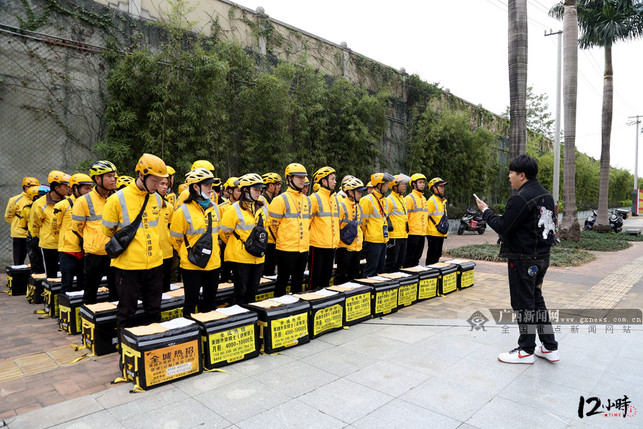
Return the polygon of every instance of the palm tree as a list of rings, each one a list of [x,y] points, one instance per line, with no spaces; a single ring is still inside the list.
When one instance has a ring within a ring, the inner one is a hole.
[[[565,146],[564,163],[563,202],[563,218],[559,230],[559,236],[570,241],[580,241],[580,227],[577,220],[576,210],[575,179],[575,151],[577,90],[578,62],[578,24],[576,0],[565,0],[550,10],[550,14],[559,18],[563,17],[563,102],[564,124],[564,142]]]
[[[508,60],[510,95],[510,126],[509,153],[510,159],[520,154],[526,153],[527,130],[526,119],[527,77],[528,51],[527,0],[508,0]]]
[[[594,229],[600,231],[609,231],[608,210],[609,177],[610,161],[610,144],[613,108],[613,84],[612,45],[619,41],[635,39],[643,35],[643,2],[639,0],[578,0],[578,25],[581,35],[578,41],[580,48],[603,47],[605,51],[605,61],[603,85],[602,124],[602,137],[600,170],[598,217]]]

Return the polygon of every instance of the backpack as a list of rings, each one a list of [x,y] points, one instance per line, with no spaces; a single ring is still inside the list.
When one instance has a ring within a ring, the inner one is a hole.
[[[211,257],[213,245],[212,232],[212,215],[211,211],[208,215],[208,226],[206,232],[200,236],[193,246],[190,247],[186,236],[184,235],[185,246],[186,246],[188,261],[202,269],[206,267]]]
[[[251,255],[257,257],[263,257],[267,249],[268,240],[268,236],[264,226],[262,213],[260,213],[256,226],[252,229],[249,236],[245,242],[240,237],[234,230],[233,232],[234,236],[240,241],[241,241],[246,251]]]

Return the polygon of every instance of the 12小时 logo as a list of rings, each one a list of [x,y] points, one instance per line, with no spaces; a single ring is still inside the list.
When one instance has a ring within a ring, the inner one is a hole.
[[[599,397],[588,397],[580,396],[578,408],[578,417],[581,418],[593,416],[597,415],[605,417],[612,417],[629,418],[637,416],[637,409],[632,404],[627,395],[623,395],[623,397],[614,400],[608,399],[606,404],[604,404]]]

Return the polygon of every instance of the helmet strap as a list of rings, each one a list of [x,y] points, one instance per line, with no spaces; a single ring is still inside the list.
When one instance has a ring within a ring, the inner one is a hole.
[[[289,187],[290,187],[296,191],[301,193],[303,191],[303,187],[300,188],[295,185],[293,179],[292,181],[293,176],[291,175],[289,176],[288,177],[288,183]]]

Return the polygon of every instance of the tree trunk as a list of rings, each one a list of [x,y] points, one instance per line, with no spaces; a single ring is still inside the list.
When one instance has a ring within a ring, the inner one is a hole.
[[[578,20],[576,4],[576,0],[564,0],[563,31],[563,89],[564,139],[565,147],[563,193],[563,217],[559,232],[560,237],[572,241],[580,241],[580,227],[578,223],[576,212],[575,183],[575,151],[576,116],[577,94],[578,59]]]
[[[602,112],[602,140],[600,166],[599,199],[598,210],[598,214],[595,227],[593,229],[599,232],[610,232],[609,222],[608,205],[609,184],[610,162],[610,145],[613,109],[613,80],[612,57],[611,44],[605,47],[605,63]]]
[[[527,133],[526,118],[527,78],[528,52],[527,0],[509,0],[508,5],[508,61],[510,96],[510,124],[509,153],[510,159],[526,152]]]

